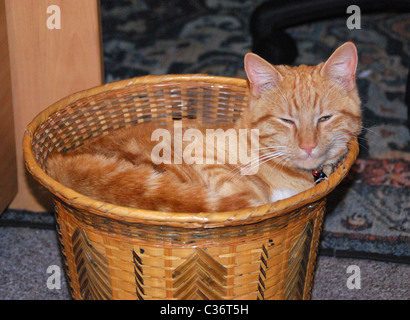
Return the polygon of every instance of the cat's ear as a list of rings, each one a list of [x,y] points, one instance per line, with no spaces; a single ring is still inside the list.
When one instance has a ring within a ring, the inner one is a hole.
[[[251,92],[255,97],[259,97],[265,92],[274,88],[279,82],[283,80],[282,76],[271,64],[259,56],[253,53],[247,53],[244,60],[245,70],[250,83]]]
[[[335,51],[325,63],[321,70],[321,75],[327,77],[340,84],[348,91],[352,90],[355,86],[355,77],[358,60],[356,46],[351,42],[347,42],[335,50]]]

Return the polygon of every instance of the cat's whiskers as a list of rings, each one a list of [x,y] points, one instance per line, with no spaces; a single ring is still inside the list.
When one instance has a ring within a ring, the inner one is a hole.
[[[278,157],[282,155],[284,155],[284,153],[282,152],[276,151],[278,152],[273,152],[265,154],[259,155],[241,166],[240,166],[239,170],[241,170],[256,163],[257,165],[262,160],[264,160],[268,158]]]
[[[235,182],[236,182],[242,178],[244,176],[249,175],[250,172],[252,172],[252,170],[267,162],[272,160],[279,157],[271,157],[266,159],[261,162],[254,163],[254,164],[247,168],[246,169],[248,170],[244,171],[240,170],[240,174],[239,178],[234,181]]]
[[[380,134],[369,128],[367,128],[363,126],[362,127],[361,126],[362,130],[366,130],[366,131],[371,133],[377,136],[377,137],[381,137]]]
[[[282,148],[286,148],[286,146],[272,146],[268,147],[265,147],[257,149],[260,151],[260,150],[271,149]]]
[[[234,181],[237,181],[245,175],[249,175],[247,174],[253,171],[252,170],[265,163],[274,159],[281,158],[286,154],[283,153],[269,153],[271,154],[266,154],[261,157],[257,158],[257,160],[252,160],[245,165],[245,166],[237,168],[236,171],[230,178],[231,179],[239,173],[242,175],[236,180]]]
[[[272,146],[268,147],[258,148],[258,155],[250,160],[246,163],[238,167],[234,170],[232,171],[236,173],[236,171],[241,170],[245,165],[245,167],[258,160],[258,159],[261,160],[262,158],[263,157],[271,155],[275,153],[274,151],[278,152],[277,153],[281,152],[284,154],[281,150],[276,150],[278,147],[278,149],[282,148],[286,148],[286,146]],[[259,152],[262,150],[273,150],[273,152],[262,154]]]
[[[362,126],[362,132],[370,133],[370,134],[374,135],[373,137],[369,137],[369,138],[357,136],[357,139],[360,139],[367,142],[368,144],[377,149],[381,151],[382,147],[381,145],[377,143],[377,141],[382,140],[381,134],[369,128]],[[363,146],[366,150],[370,150],[364,146],[365,145],[359,143],[359,145]],[[370,138],[374,138],[372,140],[368,139]]]
[[[266,149],[264,148],[259,148],[258,151],[263,150],[267,150],[265,149],[271,150],[273,150],[267,153],[260,153],[258,152],[258,155],[250,160],[244,165],[249,165],[249,164],[254,162],[256,160],[254,159],[262,160],[266,158],[267,157],[274,155],[285,155],[285,153],[281,150],[276,150],[275,151],[276,147],[266,147]]]
[[[364,148],[369,151],[369,147],[368,149],[363,143],[362,144],[360,140],[364,141],[365,142],[375,148],[380,150],[381,149],[383,148],[380,145],[373,141],[371,141],[368,139],[363,137],[359,137],[358,135],[357,139],[359,140],[358,142],[359,146],[363,147]]]
[[[286,161],[290,160],[290,157],[284,157],[282,161],[278,162],[279,163],[277,164],[282,163],[282,165],[279,171],[283,171],[282,170],[286,163]],[[275,166],[276,168],[276,165]]]
[[[344,134],[337,134],[339,135],[335,135],[332,140],[332,146],[337,147],[341,146],[342,147],[347,147],[347,145],[351,138],[346,137]],[[369,143],[370,144],[371,142],[367,139],[362,137],[356,137],[359,141],[358,141],[358,145],[363,148],[369,151],[369,147],[368,149],[364,144],[360,142],[360,140],[363,140]],[[378,147],[378,145],[373,142],[372,144]]]
[[[340,147],[347,148],[347,145],[350,140],[350,139],[343,138],[345,139],[338,139],[332,142],[331,147],[332,148]]]

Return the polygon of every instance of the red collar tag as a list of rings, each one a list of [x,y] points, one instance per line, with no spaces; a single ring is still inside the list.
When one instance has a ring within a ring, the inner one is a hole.
[[[315,184],[317,184],[328,178],[326,174],[321,170],[315,170],[314,172],[313,170],[313,175],[315,182]]]

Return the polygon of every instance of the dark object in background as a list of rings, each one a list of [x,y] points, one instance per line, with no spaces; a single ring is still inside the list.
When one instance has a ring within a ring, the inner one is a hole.
[[[250,30],[253,40],[252,51],[273,64],[293,64],[298,54],[297,47],[294,39],[285,32],[285,29],[291,27],[324,19],[329,19],[339,17],[349,17],[345,10],[352,4],[359,6],[362,14],[385,11],[405,12],[410,10],[410,0],[357,0],[353,2],[350,0],[274,0],[265,2],[255,9],[251,16],[250,25]]]
[[[407,79],[406,88],[405,98],[405,102],[407,106],[408,113],[407,120],[407,126],[410,127],[410,93],[410,69],[408,75]]]
[[[264,58],[271,63],[276,65],[280,64],[284,64],[289,65],[293,64],[296,59],[298,55],[298,50],[294,39],[282,30],[273,29],[269,34],[259,39],[255,39],[253,43],[252,52],[253,52]]]

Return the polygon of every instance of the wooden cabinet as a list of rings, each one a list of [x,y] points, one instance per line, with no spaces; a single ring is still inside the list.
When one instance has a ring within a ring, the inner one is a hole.
[[[15,176],[9,168],[13,167],[12,151],[13,147],[9,142],[14,139],[17,173],[18,191],[10,206],[11,208],[38,211],[48,210],[52,208],[50,196],[25,170],[21,143],[26,125],[41,111],[58,100],[72,93],[102,84],[103,80],[99,0],[26,0],[22,1],[10,0],[0,0],[0,6],[5,13],[7,23],[2,22],[0,32],[2,39],[7,32],[8,38],[9,65],[11,77],[12,112],[10,106],[4,109],[4,103],[0,111],[0,116],[6,118],[9,124],[9,128],[0,127],[4,132],[8,133],[4,144],[6,151],[1,150],[0,158],[1,190],[9,188],[12,190],[12,183],[3,179],[3,172],[9,172],[10,176]],[[61,28],[50,28],[50,21],[56,18],[61,20]],[[14,113],[14,138],[11,136],[13,122],[11,118]],[[1,73],[1,87],[7,82]],[[2,202],[0,197],[0,211]],[[10,182],[16,179],[11,177]],[[5,63],[2,58],[0,63]],[[58,11],[52,10],[57,7]],[[4,133],[0,132],[2,138]],[[5,51],[2,45],[1,50]]]
[[[4,1],[0,1],[0,6],[0,91],[0,213],[6,208],[13,199],[17,192],[17,179],[16,156],[15,147],[14,124],[12,104],[11,84],[9,56],[9,49],[6,28],[6,14]]]

